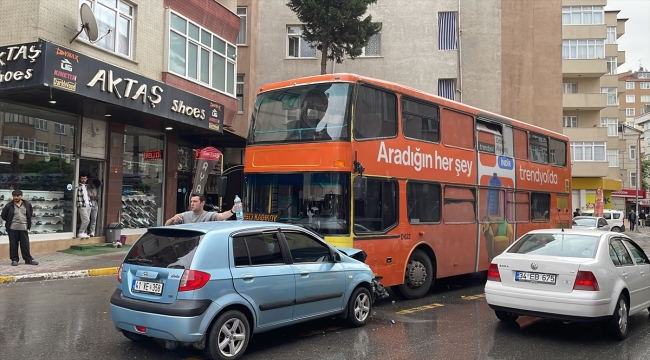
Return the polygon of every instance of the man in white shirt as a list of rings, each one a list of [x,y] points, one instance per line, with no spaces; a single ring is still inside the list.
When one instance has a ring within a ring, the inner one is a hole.
[[[81,174],[79,180],[79,184],[77,187],[77,206],[80,219],[80,226],[78,232],[78,237],[83,239],[91,237],[86,233],[86,231],[90,222],[90,218],[91,208],[90,198],[86,183],[88,178],[86,174]]]

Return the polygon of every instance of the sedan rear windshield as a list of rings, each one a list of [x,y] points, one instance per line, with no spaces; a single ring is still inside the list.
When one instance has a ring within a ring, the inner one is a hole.
[[[126,263],[155,267],[170,268],[189,269],[196,250],[201,240],[205,234],[201,232],[172,229],[151,229],[140,238],[132,247],[124,261]]]
[[[510,253],[527,254],[581,258],[594,258],[599,240],[599,236],[568,234],[528,234],[523,237],[514,244],[507,252]]]
[[[573,225],[588,227],[596,227],[597,219],[598,218],[574,218],[572,222]]]

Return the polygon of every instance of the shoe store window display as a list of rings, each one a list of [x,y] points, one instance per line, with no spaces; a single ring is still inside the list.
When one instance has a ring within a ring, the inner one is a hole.
[[[82,239],[89,238],[88,229],[90,222],[91,210],[92,212],[90,193],[89,191],[90,189],[87,183],[88,179],[87,174],[80,174],[79,182],[76,188],[76,199],[77,211],[79,215],[80,225],[78,230],[77,237]]]
[[[87,235],[88,234],[91,238],[95,236],[97,217],[99,205],[99,200],[101,181],[98,179],[94,179],[89,182],[87,191],[89,196],[91,209]]]
[[[34,260],[30,253],[29,238],[29,232],[31,228],[31,220],[33,216],[33,208],[30,202],[22,199],[24,193],[20,190],[12,190],[12,201],[7,203],[2,209],[0,216],[5,222],[6,231],[8,232],[10,257],[12,266],[17,266],[20,259],[18,255],[18,248],[20,248],[20,252],[26,264],[34,265],[38,265],[38,261]]]

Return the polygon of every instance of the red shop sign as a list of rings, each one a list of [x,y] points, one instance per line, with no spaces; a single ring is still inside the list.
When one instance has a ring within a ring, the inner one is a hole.
[[[163,155],[163,151],[161,150],[145,150],[143,154],[144,160],[147,161],[162,160]]]

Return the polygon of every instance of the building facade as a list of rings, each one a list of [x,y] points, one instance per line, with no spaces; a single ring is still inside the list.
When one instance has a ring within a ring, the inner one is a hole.
[[[0,3],[0,20],[4,24],[0,37],[0,167],[0,205],[10,201],[12,189],[21,189],[35,209],[31,238],[33,254],[56,250],[80,241],[76,239],[78,224],[76,196],[79,175],[84,174],[101,182],[96,237],[84,242],[100,242],[107,224],[123,224],[122,234],[136,238],[150,226],[162,225],[165,220],[186,208],[187,197],[191,189],[197,150],[210,146],[221,150],[223,168],[240,164],[246,136],[236,124],[238,103],[236,94],[237,44],[240,20],[236,13],[236,1],[162,0],[105,1],[97,0],[9,0]],[[229,204],[242,187],[237,181],[228,181],[227,193],[216,194],[219,166],[207,180],[207,194],[215,204],[221,197]],[[0,227],[0,258],[8,257],[6,223]],[[85,13],[83,23],[97,22],[97,32],[83,30],[80,9],[87,6],[92,10],[91,18]]]
[[[625,62],[625,53],[618,50],[617,39],[625,33],[625,19],[617,19],[618,11],[605,11],[606,0],[562,0],[562,61],[563,83],[563,133],[571,138],[572,173],[572,207],[584,210],[592,209],[595,203],[596,190],[602,187],[605,203],[604,208],[613,208],[612,199],[612,191],[620,191],[623,184],[620,179],[619,159],[622,151],[619,138],[619,124],[625,120],[618,108],[618,98],[624,91],[626,85],[618,79],[617,67]]]
[[[644,114],[650,112],[650,71],[649,71],[642,68],[635,72],[630,71],[620,74],[619,75],[619,80],[625,82],[625,92],[620,95],[619,102],[619,110],[624,111],[626,124],[634,126],[635,118]]]
[[[561,54],[558,45],[561,41],[561,0],[543,1],[517,1],[495,0],[478,1],[456,0],[414,2],[405,0],[380,1],[369,6],[368,12],[374,21],[382,24],[381,33],[371,38],[362,55],[354,60],[346,59],[341,65],[330,61],[327,66],[328,73],[354,73],[392,81],[560,132],[561,100]],[[239,13],[247,14],[248,32],[245,51],[240,46],[238,76],[243,79],[244,106],[238,117],[243,121],[250,119],[257,89],[264,84],[299,77],[319,74],[321,53],[302,40],[299,20],[283,0],[268,0],[262,1],[238,0]]]

